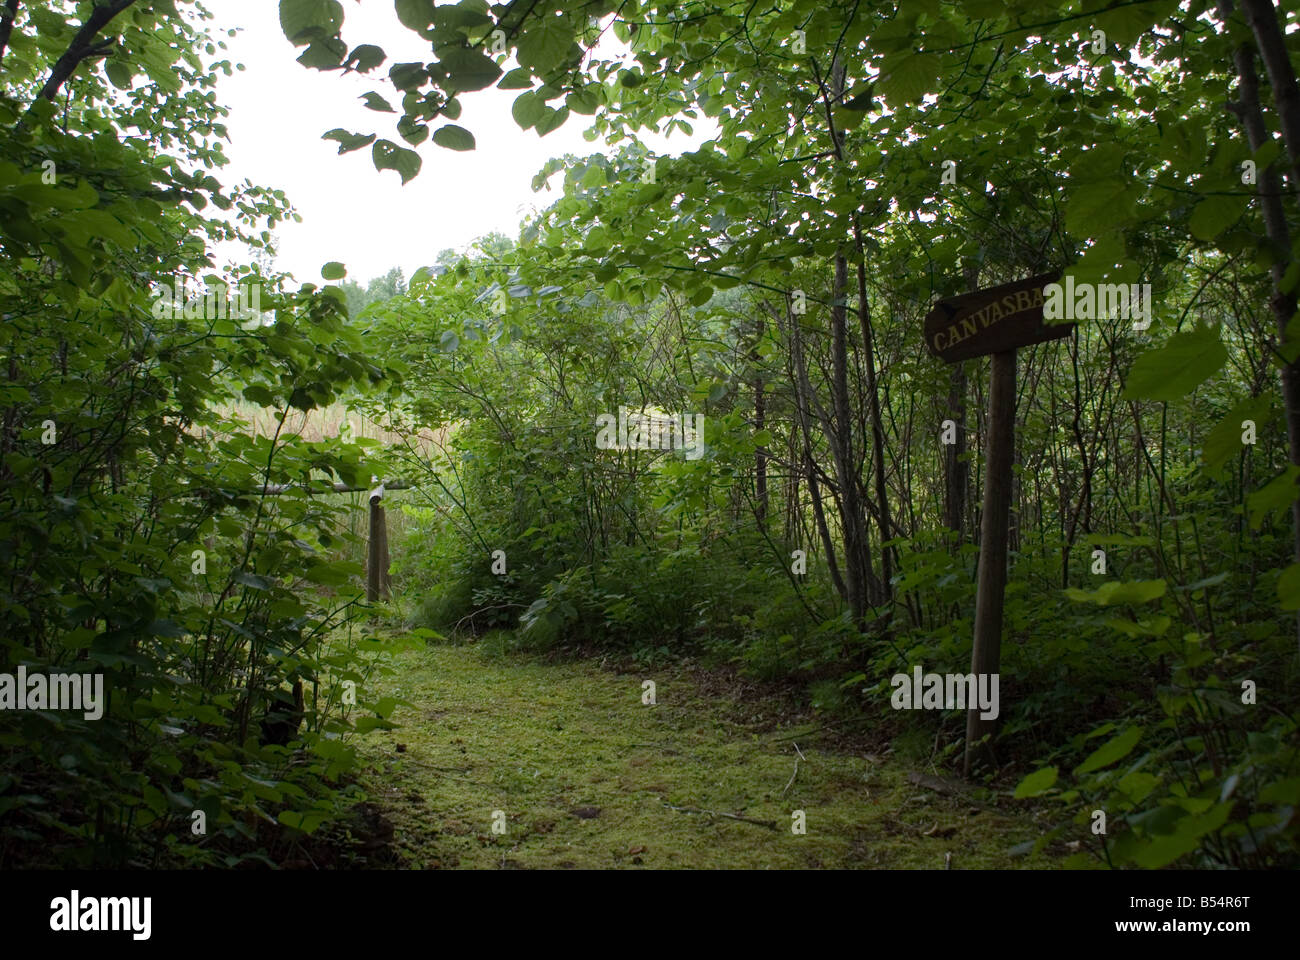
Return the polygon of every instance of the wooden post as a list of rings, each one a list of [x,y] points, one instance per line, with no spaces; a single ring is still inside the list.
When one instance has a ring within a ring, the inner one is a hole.
[[[1014,447],[1014,421],[1016,397],[1016,349],[1012,348],[992,354],[985,472],[971,673],[978,677],[998,673],[1007,567],[1007,549]],[[978,748],[978,740],[996,730],[998,720],[981,718],[978,704],[968,710],[964,775],[968,776],[977,757],[992,759],[991,750]]]
[[[948,364],[987,354],[992,356],[983,504],[971,672],[980,690],[979,676],[998,675],[999,668],[1013,475],[1016,386],[1016,348],[1064,337],[1073,330],[1073,320],[1045,325],[1045,307],[1049,297],[1058,298],[1063,291],[1056,283],[1061,273],[1051,273],[939,300],[924,320],[925,344],[931,353]],[[968,776],[978,759],[993,760],[992,750],[977,747],[978,741],[997,730],[998,718],[981,719],[978,703],[968,709],[964,773]],[[1065,301],[1072,300],[1073,280],[1067,280]]]
[[[381,504],[384,488],[381,484],[369,493],[369,520],[367,578],[367,601],[373,603],[379,599],[383,584],[383,574],[386,569],[386,544],[384,512]]]
[[[382,599],[387,600],[391,599],[390,558],[386,518],[386,509],[380,504],[379,509],[379,518],[380,560],[379,564],[380,578],[380,585],[379,592]]]

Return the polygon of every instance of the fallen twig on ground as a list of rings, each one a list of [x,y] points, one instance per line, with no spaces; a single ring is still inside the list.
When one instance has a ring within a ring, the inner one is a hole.
[[[774,830],[778,829],[776,822],[750,818],[739,815],[693,808],[680,807],[670,804],[665,801],[663,805],[673,811],[691,814],[702,814],[717,817],[722,817],[765,827]]]
[[[800,759],[805,759],[796,742],[794,747],[798,756],[795,761],[795,766],[791,778],[782,792],[781,796],[784,797],[786,793],[794,783],[797,777]]]

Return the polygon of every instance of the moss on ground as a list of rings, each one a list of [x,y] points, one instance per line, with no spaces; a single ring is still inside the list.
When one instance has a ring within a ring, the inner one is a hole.
[[[438,645],[401,654],[381,693],[411,701],[392,715],[401,728],[363,737],[364,787],[394,822],[397,853],[409,867],[518,868],[944,868],[947,853],[953,869],[1049,866],[1046,856],[1012,858],[1010,848],[1039,834],[1024,809],[1004,809],[977,799],[945,795],[911,784],[903,762],[819,740],[806,716],[764,721],[761,704],[737,702],[734,693],[679,665],[629,675],[588,662],[546,663],[520,655],[485,655],[481,646]],[[655,680],[656,704],[642,704],[642,680]],[[792,812],[805,811],[806,835],[792,833]],[[504,812],[506,834],[492,832],[494,811]]]

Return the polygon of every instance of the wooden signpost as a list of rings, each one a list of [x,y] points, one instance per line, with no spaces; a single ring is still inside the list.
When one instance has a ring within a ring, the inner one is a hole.
[[[923,322],[926,345],[932,354],[950,364],[981,355],[992,354],[984,489],[971,672],[977,677],[999,672],[1014,448],[1014,424],[1016,393],[1016,348],[1069,335],[1074,324],[1044,325],[1044,286],[1059,279],[1059,273],[1049,273],[1013,283],[939,300]],[[998,719],[984,719],[978,706],[968,709],[964,774],[969,776],[977,746],[985,735],[994,733]]]

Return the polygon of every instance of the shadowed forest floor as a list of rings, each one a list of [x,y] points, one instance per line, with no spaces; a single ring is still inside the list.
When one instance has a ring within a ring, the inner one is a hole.
[[[887,744],[827,738],[822,719],[755,692],[734,677],[679,665],[647,667],[632,675],[588,661],[553,663],[495,651],[489,642],[463,646],[440,645],[402,654],[381,692],[410,701],[391,716],[402,727],[363,738],[363,785],[395,826],[393,842],[400,863],[413,868],[942,868],[951,853],[951,869],[1050,867],[1051,855],[1012,856],[1010,849],[1039,835],[1026,806],[984,791],[950,796],[909,782],[909,773],[931,775],[891,755]],[[642,681],[655,680],[656,704],[642,704]],[[805,812],[806,835],[792,833],[792,813]],[[492,832],[495,810],[504,812],[505,835]]]

